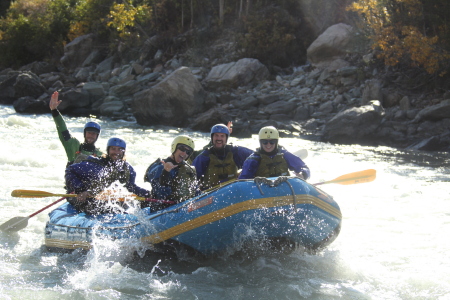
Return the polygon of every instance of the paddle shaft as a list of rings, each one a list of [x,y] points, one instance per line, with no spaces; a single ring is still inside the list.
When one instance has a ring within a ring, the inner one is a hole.
[[[32,217],[40,213],[50,207],[56,204],[65,199],[65,197],[63,197],[48,205],[32,214],[27,217],[15,217],[6,222],[1,225],[0,226],[0,230],[6,232],[15,232],[20,230],[24,228],[28,225],[28,220]]]
[[[373,181],[376,177],[376,170],[372,169],[362,171],[346,174],[338,177],[332,180],[313,184],[314,186],[333,183],[345,185],[364,183]]]
[[[78,195],[74,194],[56,194],[43,191],[31,190],[15,190],[10,194],[14,197],[25,198],[34,198],[51,197],[58,196],[63,197],[63,199],[67,197],[75,197]],[[173,204],[177,203],[175,201],[147,198],[135,196],[135,199],[141,201],[160,203]]]
[[[39,210],[32,214],[27,217],[30,218],[40,213],[50,207],[67,198],[65,197],[63,197],[50,204]]]

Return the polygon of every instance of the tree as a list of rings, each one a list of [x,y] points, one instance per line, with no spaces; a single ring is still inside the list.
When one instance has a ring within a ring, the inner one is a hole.
[[[355,12],[363,19],[362,27],[366,29],[370,38],[373,42],[373,48],[379,50],[378,58],[383,59],[386,65],[393,66],[400,64],[408,64],[415,67],[419,66],[431,74],[437,73],[444,75],[449,66],[450,54],[450,42],[439,38],[449,36],[449,24],[448,13],[450,6],[446,0],[357,0],[348,9]],[[443,13],[439,11],[448,11]]]

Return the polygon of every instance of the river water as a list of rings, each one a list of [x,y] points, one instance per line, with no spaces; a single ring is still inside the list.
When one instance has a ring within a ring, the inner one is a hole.
[[[280,143],[292,152],[299,149],[307,149],[309,154],[305,161],[312,171],[311,183],[326,181],[347,173],[368,169],[377,169],[377,179],[370,183],[351,185],[328,184],[321,187],[339,203],[343,216],[341,235],[327,248],[314,255],[298,249],[291,253],[247,253],[243,255],[225,255],[210,261],[200,263],[187,257],[179,260],[154,254],[138,260],[131,260],[133,253],[125,253],[113,243],[98,242],[90,252],[52,253],[44,248],[44,227],[51,208],[29,219],[28,226],[15,234],[0,233],[0,299],[287,299],[450,299],[450,157],[449,153],[403,152],[387,147],[340,146],[303,140],[299,138],[282,138]],[[59,141],[51,115],[18,115],[10,105],[0,107],[0,131],[2,155],[0,159],[0,225],[15,216],[29,216],[58,198],[12,198],[10,192],[16,189],[42,190],[52,193],[64,193],[63,182],[66,159],[63,147]],[[184,131],[166,127],[153,128],[140,126],[134,123],[101,119],[102,132],[97,145],[104,149],[109,138],[115,136],[124,138],[127,143],[127,160],[136,168],[138,185],[150,188],[143,180],[145,169],[158,157],[166,157],[170,151],[170,144],[175,135],[182,133],[191,135],[199,148],[208,143],[208,134]],[[83,127],[88,118],[65,118],[69,131],[81,140]],[[255,137],[246,139],[230,138],[234,144],[255,148],[258,142]]]

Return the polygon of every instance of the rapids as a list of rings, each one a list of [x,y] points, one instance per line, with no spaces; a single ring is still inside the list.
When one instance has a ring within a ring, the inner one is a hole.
[[[14,234],[0,233],[0,299],[288,299],[450,299],[450,197],[449,193],[450,169],[450,157],[449,153],[406,152],[386,147],[365,147],[354,145],[334,145],[303,140],[299,138],[282,138],[279,143],[289,150],[307,149],[310,155],[304,160],[311,169],[311,183],[326,181],[347,173],[368,169],[377,169],[377,178],[374,182],[355,185],[328,184],[321,187],[340,204],[343,217],[343,224],[340,235],[329,247],[316,254],[310,254],[300,249],[290,253],[252,253],[230,254],[205,262],[199,262],[187,257],[176,259],[156,254],[147,255],[142,259],[131,260],[145,251],[136,245],[137,254],[127,252],[115,242],[96,242],[94,249],[88,252],[57,253],[49,252],[43,247],[44,229],[49,209],[29,219],[27,227]],[[64,171],[66,160],[64,150],[59,141],[51,115],[18,115],[11,106],[1,105],[0,110],[0,132],[3,155],[0,159],[0,225],[16,216],[27,216],[58,199],[55,198],[13,198],[10,192],[16,189],[40,190],[54,193],[64,193]],[[127,143],[127,159],[134,167],[138,175],[137,184],[146,188],[151,187],[143,181],[144,171],[155,159],[168,156],[172,139],[179,133],[187,134],[194,138],[198,149],[208,143],[209,134],[166,127],[145,127],[129,122],[99,119],[102,129],[97,145],[103,150],[109,137],[122,137]],[[88,118],[72,118],[64,116],[70,132],[77,138],[82,139],[82,129]],[[252,148],[257,146],[257,136],[247,139],[230,138],[232,143]]]

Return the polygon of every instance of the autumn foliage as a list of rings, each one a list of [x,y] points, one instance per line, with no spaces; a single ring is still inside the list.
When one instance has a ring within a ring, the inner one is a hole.
[[[314,37],[310,36],[300,17],[299,0],[81,0],[5,0],[0,7],[0,66],[18,66],[35,61],[48,59],[61,56],[64,45],[79,36],[89,33],[95,33],[98,39],[110,45],[112,50],[118,41],[131,47],[137,46],[150,36],[157,34],[169,38],[197,27],[199,34],[190,41],[201,41],[202,34],[207,36],[214,36],[225,26],[234,26],[236,45],[241,56],[258,58],[264,63],[283,67],[304,62],[306,49]],[[357,16],[356,23],[370,40],[378,58],[390,66],[406,66],[421,69],[431,74],[444,75],[450,67],[450,0],[355,0],[347,10],[348,15]],[[335,0],[345,5],[350,0]]]
[[[449,66],[450,54],[450,43],[448,39],[450,35],[449,18],[450,5],[448,1],[426,0],[356,0],[348,9],[360,15],[360,24],[366,31],[373,43],[372,47],[378,51],[378,58],[382,59],[386,65],[393,66],[401,64],[408,64],[413,67],[421,67],[431,74],[439,73],[439,75],[444,75]]]

